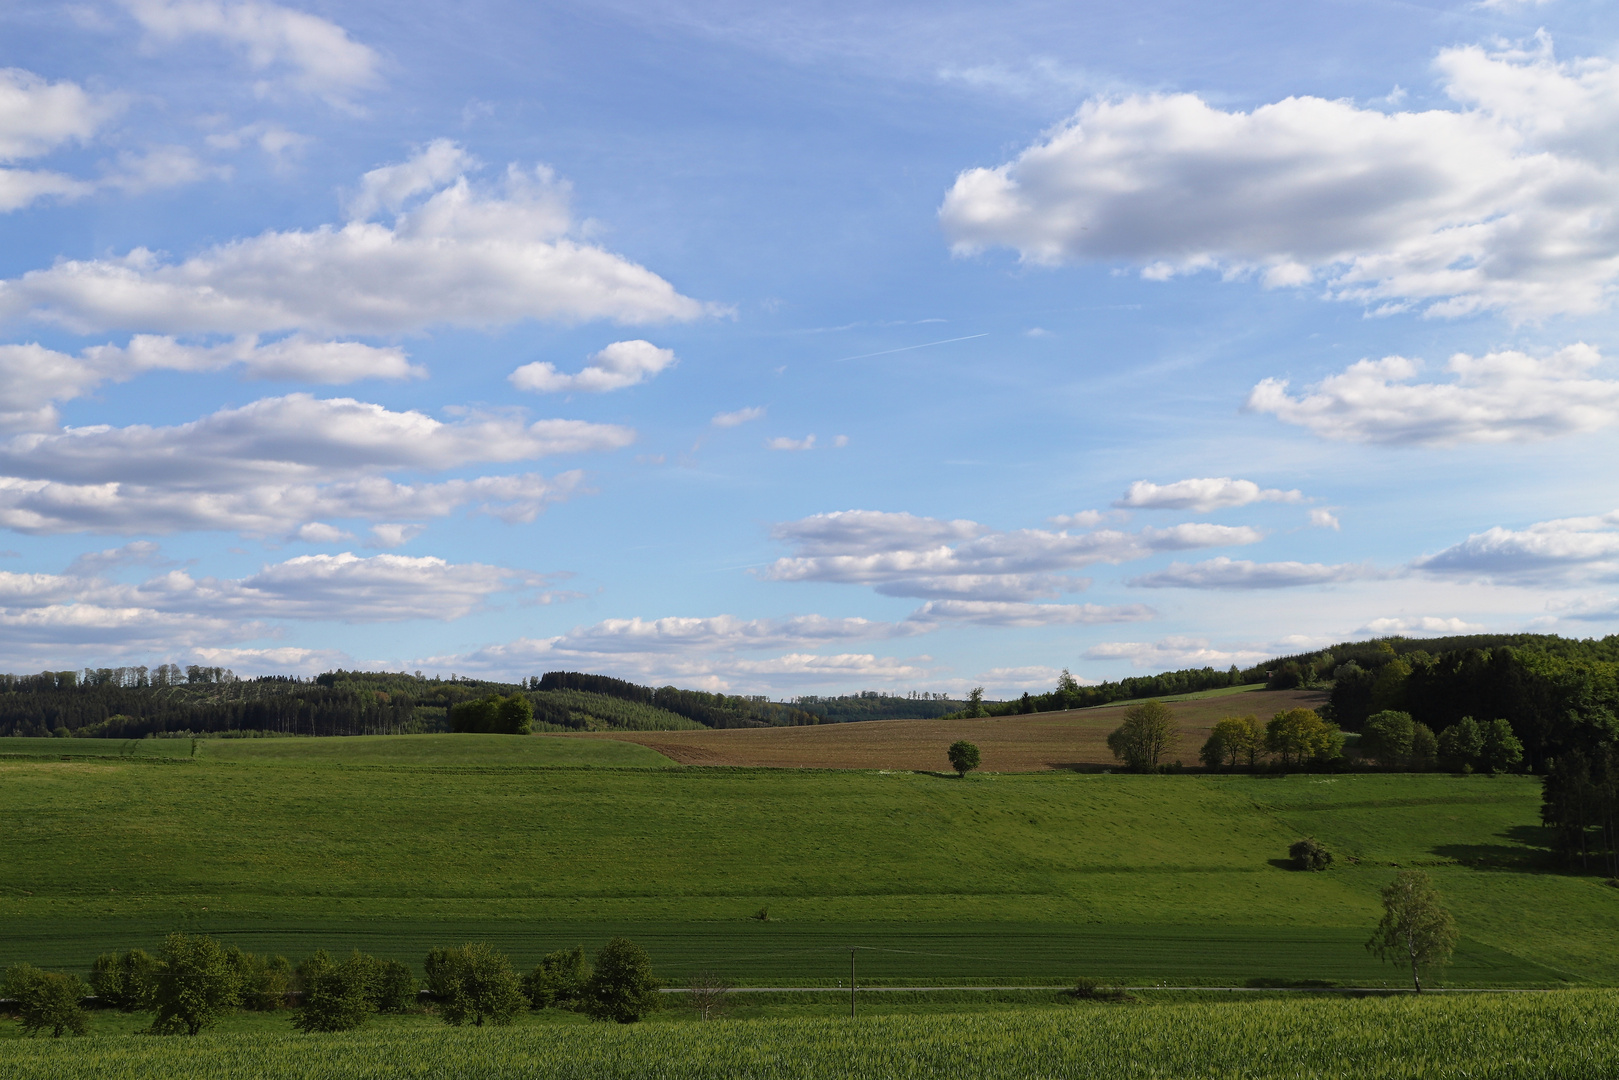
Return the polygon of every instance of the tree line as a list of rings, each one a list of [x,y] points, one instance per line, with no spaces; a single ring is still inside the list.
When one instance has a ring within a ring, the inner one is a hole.
[[[654,688],[607,676],[575,672],[554,671],[529,682],[532,688],[541,692],[568,689],[600,694],[657,707],[712,728],[814,725],[821,719],[803,708],[771,701],[763,696],[740,696],[679,689],[671,685]]]
[[[482,942],[430,950],[424,961],[425,979],[419,984],[408,966],[355,951],[339,961],[320,949],[295,966],[283,956],[258,956],[205,935],[169,934],[156,957],[138,948],[97,957],[88,980],[96,1004],[128,1013],[152,1013],[148,1034],[195,1036],[239,1010],[270,1012],[295,1007],[291,1026],[308,1033],[356,1030],[377,1014],[402,1013],[418,1007],[424,996],[447,1025],[509,1025],[524,1009],[558,1008],[581,1012],[595,1019],[632,1024],[658,1007],[658,984],[645,949],[619,936],[610,941],[589,961],[582,946],[549,954],[526,976],[515,972],[506,956]],[[89,1025],[85,984],[76,974],[45,971],[26,963],[7,968],[0,989],[26,1035],[85,1035]]]

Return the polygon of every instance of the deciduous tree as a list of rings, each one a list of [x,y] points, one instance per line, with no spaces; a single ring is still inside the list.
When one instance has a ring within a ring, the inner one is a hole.
[[[1422,990],[1422,971],[1448,963],[1458,936],[1451,914],[1441,905],[1439,896],[1425,872],[1403,869],[1383,891],[1384,915],[1366,947],[1378,956],[1399,965],[1409,964],[1416,992]]]
[[[980,761],[980,752],[978,747],[974,744],[965,740],[958,740],[950,745],[947,751],[947,757],[952,767],[958,772],[958,776],[962,778],[970,771],[979,767]]]
[[[1223,717],[1216,723],[1199,756],[1206,766],[1213,769],[1226,765],[1233,767],[1243,763],[1253,767],[1264,744],[1264,730],[1253,715],[1237,717],[1233,716]]]
[[[0,991],[13,1000],[20,1025],[27,1035],[32,1036],[48,1031],[53,1038],[67,1034],[84,1035],[88,1027],[88,1017],[80,1002],[85,990],[84,985],[76,975],[45,971],[28,964],[19,964],[7,969]]]
[[[429,989],[439,1002],[441,1015],[448,1024],[460,1026],[470,1021],[478,1027],[487,1022],[499,1026],[509,1025],[526,1003],[519,979],[505,956],[483,942],[450,949],[434,949],[428,955],[425,965]]]
[[[1179,737],[1180,730],[1173,713],[1167,706],[1157,701],[1148,701],[1127,710],[1123,724],[1108,736],[1107,743],[1115,758],[1126,763],[1129,768],[1139,771],[1155,771],[1162,759]]]
[[[150,1030],[156,1034],[177,1034],[182,1032],[194,1036],[202,1030],[215,1024],[240,1004],[240,979],[219,942],[205,935],[174,933],[165,938],[155,975],[153,1001],[157,1012]]]
[[[637,1022],[657,1007],[658,983],[653,977],[650,960],[644,949],[623,937],[615,937],[596,954],[594,969],[586,985],[584,998],[585,1010],[592,1018],[627,1023]]]
[[[1341,756],[1344,738],[1337,725],[1323,720],[1311,709],[1297,708],[1276,714],[1266,727],[1265,745],[1267,750],[1278,755],[1284,765],[1299,764],[1312,760],[1329,761]]]
[[[1394,710],[1385,710],[1369,717],[1364,726],[1360,744],[1362,754],[1383,766],[1394,767],[1406,764],[1411,757],[1415,726],[1410,713]]]

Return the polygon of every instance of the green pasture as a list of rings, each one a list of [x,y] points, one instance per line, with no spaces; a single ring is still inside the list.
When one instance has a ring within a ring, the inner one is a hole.
[[[363,949],[418,964],[429,946],[492,939],[525,965],[548,949],[579,942],[593,948],[620,931],[645,944],[670,977],[720,966],[735,983],[822,986],[847,975],[847,947],[860,946],[861,977],[894,984],[1049,983],[1085,976],[1221,986],[1265,979],[1376,985],[1401,978],[1360,950],[1378,915],[1378,892],[1399,866],[1423,866],[1434,876],[1464,933],[1456,964],[1439,978],[1448,985],[1619,984],[1619,889],[1551,870],[1538,824],[1539,784],[1533,778],[1414,775],[1242,777],[1010,774],[955,778],[905,773],[675,768],[556,768],[516,761],[582,764],[561,754],[646,753],[650,765],[665,759],[625,743],[544,737],[402,736],[336,739],[205,740],[195,759],[0,760],[0,963],[24,960],[82,970],[104,948],[153,943],[171,929],[204,930],[295,959],[317,946]],[[1300,874],[1282,865],[1289,842],[1312,833],[1341,855],[1328,873]]]
[[[995,1080],[1079,1075],[1106,1080],[1162,1078],[1276,1080],[1310,1077],[1332,1080],[1585,1080],[1619,1072],[1618,1009],[1613,992],[1568,991],[1549,994],[1442,996],[1118,1006],[1084,1003],[981,1013],[603,1025],[577,1024],[455,1029],[396,1021],[345,1034],[225,1033],[194,1038],[134,1036],[8,1042],[0,1056],[0,1079],[178,1080],[191,1077],[225,1080],[291,1075],[310,1080],[388,1080],[450,1076],[481,1080],[653,1076],[669,1080],[783,1080],[813,1076],[872,1078],[974,1077]]]
[[[160,738],[132,740],[61,738],[0,738],[0,762],[10,758],[68,760],[81,758],[180,759],[261,764],[471,766],[560,767],[595,766],[638,768],[672,767],[674,763],[657,752],[633,743],[544,735],[519,738],[501,735],[465,734],[424,734],[399,736],[382,735],[323,738]]]

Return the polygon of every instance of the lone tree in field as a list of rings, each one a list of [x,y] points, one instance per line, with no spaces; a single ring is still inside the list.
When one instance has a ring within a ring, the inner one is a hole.
[[[1161,759],[1179,738],[1180,730],[1171,710],[1159,701],[1148,701],[1126,710],[1124,723],[1107,737],[1107,743],[1115,758],[1126,763],[1130,769],[1138,771],[1156,771]]]
[[[156,1012],[150,1031],[155,1034],[187,1034],[193,1036],[216,1023],[240,1004],[240,978],[218,941],[206,936],[175,933],[165,939],[154,978],[152,999]]]
[[[1409,963],[1416,992],[1422,992],[1421,975],[1422,970],[1447,964],[1458,938],[1452,915],[1440,904],[1440,898],[1427,875],[1420,871],[1402,869],[1383,891],[1384,916],[1366,947],[1380,958],[1396,964]]]
[[[596,954],[594,969],[585,985],[583,1010],[594,1019],[630,1023],[637,1022],[658,1006],[658,983],[652,976],[650,960],[644,949],[623,937],[615,937]]]
[[[14,1001],[14,1009],[24,1032],[31,1037],[45,1031],[58,1038],[67,1033],[84,1035],[88,1026],[87,1015],[79,1003],[85,989],[77,975],[47,972],[26,963],[7,968],[0,992]]]
[[[1330,851],[1323,845],[1312,837],[1307,837],[1292,844],[1289,849],[1289,856],[1296,869],[1307,871],[1324,871],[1332,864],[1333,857]]]
[[[947,756],[952,767],[958,772],[958,776],[962,778],[970,771],[979,767],[980,761],[980,752],[978,747],[973,743],[963,740],[959,740],[949,746]]]

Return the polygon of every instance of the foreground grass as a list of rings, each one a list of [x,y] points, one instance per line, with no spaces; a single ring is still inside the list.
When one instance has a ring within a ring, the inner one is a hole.
[[[887,1078],[972,1076],[998,1080],[1067,1076],[1128,1080],[1155,1078],[1366,1078],[1490,1078],[1587,1080],[1619,1071],[1618,1003],[1610,991],[1534,995],[1282,1001],[1124,1007],[1081,1005],[1002,1013],[661,1024],[468,1030],[374,1030],[342,1035],[221,1035],[186,1038],[121,1037],[9,1043],[0,1057],[0,1078],[162,1080],[201,1077],[235,1080],[271,1076],[337,1080],[457,1076],[471,1080],[635,1077],[769,1080],[802,1077]]]
[[[1565,980],[1619,983],[1619,892],[1592,879],[1547,872],[1535,779],[1431,776],[1159,777],[1058,773],[951,777],[880,772],[538,767],[511,763],[529,747],[621,748],[604,740],[402,736],[321,740],[217,740],[183,761],[0,761],[0,965],[21,960],[82,972],[106,948],[151,947],[173,928],[214,932],[253,950],[300,958],[316,947],[364,950],[417,965],[430,946],[489,939],[527,966],[544,950],[581,944],[594,950],[615,932],[646,944],[661,975],[678,981],[707,966],[742,985],[826,985],[847,974],[847,947],[862,946],[861,979],[900,984],[1068,982],[1077,976],[1228,985],[1265,977],[1373,985],[1402,979],[1359,948],[1379,915],[1378,893],[1399,865],[1428,868],[1455,914],[1464,937],[1449,985],[1555,985]],[[1342,857],[1329,873],[1297,874],[1282,865],[1288,843],[1312,833]],[[771,922],[749,919],[767,906]]]

